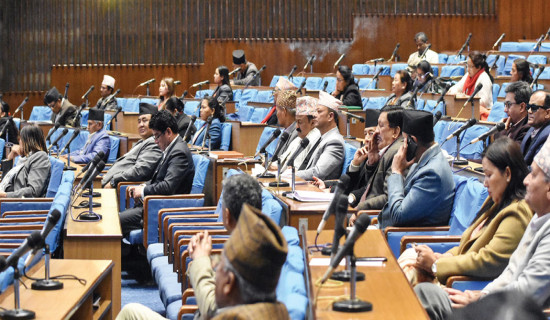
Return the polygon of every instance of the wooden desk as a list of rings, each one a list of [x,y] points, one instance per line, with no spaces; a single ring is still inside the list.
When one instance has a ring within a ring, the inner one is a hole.
[[[139,113],[135,112],[121,112],[117,115],[117,119],[111,123],[111,130],[117,131],[128,134],[139,134],[138,129],[138,123]],[[105,111],[113,116],[116,111]]]
[[[97,191],[101,193],[101,197],[93,199],[102,206],[93,210],[102,215],[102,220],[95,222],[74,222],[69,215],[66,220],[64,238],[64,255],[66,259],[107,260],[113,260],[112,273],[113,302],[112,313],[114,319],[120,310],[121,306],[121,242],[122,236],[118,211],[118,203],[115,189],[98,189]],[[73,209],[72,215],[76,218],[77,215],[86,209]],[[75,201],[77,203],[88,198],[82,198]]]
[[[21,308],[36,312],[36,319],[44,319],[48,320],[55,319],[114,319],[118,312],[114,313],[112,302],[112,295],[117,292],[111,287],[113,262],[106,260],[63,260],[51,259],[50,270],[52,276],[63,274],[70,274],[86,280],[85,286],[74,280],[61,280],[64,285],[63,289],[52,291],[39,291],[30,289],[32,281],[28,279],[23,280],[29,289],[20,286],[20,303]],[[7,309],[14,309],[13,285],[0,296],[0,306]],[[29,272],[29,276],[44,278],[44,266],[42,261]],[[92,306],[92,298],[94,293],[101,294],[100,307],[95,311]]]
[[[263,131],[267,124],[245,122],[235,121],[227,121],[233,125],[232,126],[231,144],[232,146],[231,150],[237,151],[242,153],[246,156],[253,156],[256,151],[256,147]]]
[[[357,297],[373,304],[373,311],[358,313],[348,313],[332,311],[332,305],[326,300],[319,300],[315,308],[316,318],[321,320],[332,319],[428,319],[428,315],[420,303],[392,254],[380,230],[367,230],[358,240],[354,249],[357,257],[386,257],[387,261],[383,267],[357,267],[358,271],[365,273],[366,280],[357,282]],[[316,286],[313,290],[313,296],[318,293],[320,297],[345,295],[349,297],[350,289],[348,282],[342,286],[331,288],[322,288],[318,291]],[[328,267],[322,266],[310,266],[312,282],[322,277]],[[332,242],[333,232],[326,226],[325,231],[321,232],[317,244]],[[314,244],[316,231],[307,231],[307,239],[308,245]],[[309,258],[320,257],[320,253],[315,253]]]
[[[221,194],[222,188],[222,180],[226,177],[228,169],[240,169],[244,171],[250,171],[253,166],[260,161],[249,159],[245,164],[245,162],[227,159],[217,160],[213,158],[208,158],[212,160],[208,170],[205,182],[205,190],[212,190],[212,195],[209,194],[209,192],[205,192],[205,205],[217,205],[219,199]]]

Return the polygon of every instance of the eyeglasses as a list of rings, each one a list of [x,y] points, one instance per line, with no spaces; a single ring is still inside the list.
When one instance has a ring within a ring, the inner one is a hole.
[[[154,136],[154,140],[157,141],[161,138],[160,137],[166,132],[162,132],[158,134],[157,134],[152,135]]]
[[[536,112],[539,108],[543,108],[541,109],[546,110],[550,109],[550,106],[541,106],[533,104],[528,104],[526,108],[528,110],[532,109],[532,112]]]
[[[517,104],[517,103],[509,101],[505,101],[504,104],[505,108],[508,108],[509,109],[512,105]]]

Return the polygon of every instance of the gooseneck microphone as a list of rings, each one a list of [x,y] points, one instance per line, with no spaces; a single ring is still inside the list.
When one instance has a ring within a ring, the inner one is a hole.
[[[348,188],[350,182],[350,178],[347,174],[343,174],[340,178],[335,189],[334,196],[330,204],[325,211],[322,217],[322,219],[318,226],[317,230],[317,234],[320,234],[324,228],[324,227],[330,216],[335,212],[338,201],[339,196],[345,194]]]
[[[454,137],[459,135],[464,131],[477,123],[477,119],[473,118],[471,118],[464,124],[459,128],[457,129],[446,138],[446,142]]]
[[[281,131],[278,127],[271,135],[267,141],[266,141],[256,153],[254,156],[254,158],[256,157],[260,154],[265,152],[267,147],[270,144],[281,134]]]

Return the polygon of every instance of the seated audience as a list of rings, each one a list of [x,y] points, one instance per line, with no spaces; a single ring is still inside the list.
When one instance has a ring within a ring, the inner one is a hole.
[[[9,120],[6,130],[0,138],[4,139],[4,141],[14,144],[18,144],[18,130],[16,125],[13,119],[9,117],[10,115],[10,107],[7,103],[0,99],[1,104],[0,119],[0,131],[6,125]]]
[[[495,134],[495,139],[502,136],[507,136],[520,144],[525,136],[530,127],[528,123],[528,114],[527,107],[531,94],[531,89],[527,83],[522,81],[518,81],[510,84],[505,90],[506,94],[504,104],[504,110],[508,116],[508,118],[502,120],[507,124],[504,130]]]
[[[239,85],[260,86],[261,84],[261,77],[259,74],[254,80],[254,76],[259,72],[255,64],[246,60],[245,53],[243,50],[234,50],[232,54],[233,58],[233,69],[240,68],[239,72],[235,73],[234,80],[231,81],[231,85]]]
[[[535,156],[539,151],[547,139],[550,133],[550,95],[544,91],[536,91],[531,95],[529,103],[527,106],[528,114],[528,124],[531,128],[526,133],[521,144],[521,149],[525,160],[528,166],[530,166]]]
[[[348,66],[339,66],[336,75],[336,90],[332,94],[333,96],[342,101],[343,106],[358,106],[362,107],[361,94],[360,94],[358,85],[356,84],[353,76],[352,71]]]
[[[276,149],[281,148],[279,154],[282,164],[284,161],[283,155],[289,156],[290,151],[287,152],[291,143],[298,137],[298,131],[296,131],[296,104],[297,96],[294,90],[281,90],[276,93],[276,108],[278,125],[283,129],[283,133],[281,133],[280,137],[286,132],[290,137],[285,141],[279,138]]]
[[[94,158],[96,154],[103,150],[104,154],[104,159],[108,159],[111,145],[109,136],[104,127],[104,111],[92,107],[89,111],[87,130],[90,132],[86,143],[82,149],[71,153],[71,161],[72,161],[78,164],[85,164],[89,162]]]
[[[392,84],[392,94],[388,98],[387,105],[391,105],[404,107],[408,106],[409,102],[412,98],[412,91],[413,83],[411,78],[409,74],[406,70],[399,70],[395,75]]]
[[[274,101],[276,102],[277,100],[278,93],[285,90],[296,91],[298,88],[290,81],[283,77],[279,77],[274,89],[273,92]],[[265,123],[269,125],[278,125],[277,115],[277,111],[276,104],[275,103],[266,116],[260,123]]]
[[[210,96],[201,100],[200,119],[204,121],[204,123],[196,132],[191,140],[193,145],[198,146],[203,146],[212,150],[219,149],[221,145],[221,138],[222,140],[221,132],[222,122],[225,122],[225,118],[216,100]],[[208,121],[211,117],[211,124],[208,129]],[[207,128],[210,139],[208,139],[206,133]]]
[[[304,161],[306,167],[302,164],[296,175],[305,180],[312,181],[314,176],[322,180],[335,179],[339,178],[341,174],[344,161],[345,151],[344,140],[338,129],[338,107],[343,103],[324,91],[320,91],[317,106],[317,128],[321,134],[321,138],[316,143],[315,150],[308,162]]]
[[[423,60],[427,61],[431,64],[435,64],[439,63],[439,57],[437,53],[433,50],[429,49],[424,57],[421,56],[427,47],[429,43],[428,38],[424,32],[420,32],[415,35],[414,40],[418,51],[412,53],[409,57],[407,63],[411,71]]]
[[[187,145],[177,133],[177,124],[175,119],[167,110],[162,110],[152,116],[148,126],[152,129],[155,142],[164,153],[150,181],[141,186],[129,187],[130,194],[135,200],[136,206],[120,213],[121,226],[123,235],[126,236],[133,230],[143,228],[143,209],[142,202],[144,197],[150,195],[163,195],[188,194],[191,190],[193,180],[195,171],[191,153]]]
[[[529,84],[530,85],[533,80],[533,78],[531,74],[530,65],[530,64],[527,60],[519,58],[519,59],[514,60],[512,64],[511,73],[510,72],[511,78],[511,82],[523,81]]]
[[[488,188],[489,195],[471,224],[462,235],[459,245],[443,254],[434,253],[431,248],[425,245],[419,245],[404,252],[399,260],[407,275],[413,282],[416,269],[423,270],[430,278],[434,277],[444,285],[449,277],[459,275],[489,279],[493,279],[500,275],[508,263],[533,215],[533,213],[525,201],[525,188],[523,181],[529,172],[522,155],[518,144],[506,137],[501,137],[489,146],[482,160],[485,177],[484,184]],[[416,258],[406,260],[409,255]]]
[[[98,101],[95,107],[102,110],[108,110],[112,111],[117,109],[118,107],[116,98],[109,99],[107,98],[114,93],[115,79],[111,76],[105,74],[100,87],[100,93],[101,97]]]
[[[350,182],[351,190],[349,198],[351,206],[359,210],[381,210],[388,200],[387,179],[391,173],[392,163],[395,155],[403,143],[402,133],[403,121],[403,109],[399,107],[386,106],[381,110],[376,128],[372,137],[365,136],[366,143],[364,147],[357,150],[351,163],[347,173],[350,177]],[[355,220],[353,216],[351,221]]]
[[[438,91],[435,88],[436,85],[434,81],[430,81],[434,78],[432,72],[432,68],[429,62],[422,60],[416,67],[415,76],[415,80],[413,84],[413,91],[418,87],[418,92],[427,92],[434,93]]]
[[[297,99],[296,102],[296,131],[298,135],[298,139],[293,140],[286,151],[281,156],[281,172],[287,168],[289,158],[299,146],[304,137],[308,139],[309,143],[305,149],[296,158],[293,165],[299,170],[303,166],[307,165],[308,155],[310,158],[315,150],[314,146],[321,137],[321,134],[317,128],[315,128],[316,124],[317,108],[317,99],[309,96],[305,96]]]
[[[229,75],[229,71],[227,67],[222,65],[216,68],[214,75],[214,82],[217,86],[212,95],[215,100],[220,104],[224,99],[228,98],[227,102],[233,100],[233,93],[232,89],[230,85]]]
[[[165,105],[166,109],[174,116],[177,122],[178,126],[178,132],[182,139],[187,132],[187,130],[190,124],[191,126],[188,133],[188,137],[192,137],[196,132],[196,128],[194,124],[191,124],[191,119],[188,115],[183,112],[184,106],[183,102],[179,98],[175,97],[170,97],[167,101]]]
[[[115,188],[119,182],[140,181],[145,181],[150,180],[157,165],[162,156],[162,152],[154,140],[152,129],[148,126],[152,116],[157,113],[157,106],[145,103],[140,103],[139,107],[138,128],[138,132],[141,138],[126,154],[122,156],[114,163],[103,177],[102,182],[102,188],[108,188],[110,187]]]
[[[17,163],[11,170],[5,173],[0,184],[0,198],[32,198],[45,197],[50,176],[51,164],[46,150],[47,150],[43,133],[39,127],[34,125],[27,125],[21,131],[19,139],[19,145],[14,145],[7,159],[12,160],[17,156],[19,156]]]
[[[480,106],[480,114],[481,120],[487,120],[488,115],[493,103],[492,88],[493,79],[489,72],[489,67],[486,61],[486,57],[484,54],[477,52],[471,52],[468,57],[467,62],[467,72],[458,83],[451,87],[448,94],[462,95],[461,94],[468,96],[472,95],[478,85],[483,84],[482,88],[476,96],[480,98],[479,102]]]
[[[387,178],[388,200],[378,217],[379,225],[381,229],[391,226],[439,226],[448,224],[454,197],[454,181],[450,167],[438,144],[434,142],[433,121],[433,115],[429,112],[417,110],[405,110],[403,114],[403,123],[404,143],[394,157],[392,164],[392,174]],[[405,169],[409,169],[408,175],[404,175]]]
[[[76,107],[68,100],[64,98],[55,87],[54,87],[47,91],[44,98],[44,102],[52,111],[51,121],[55,124],[58,123],[62,126],[67,126],[80,127],[80,115],[76,119],[77,113]]]
[[[511,256],[508,264],[500,276],[490,283],[481,291],[462,291],[450,288],[441,289],[441,287],[430,283],[421,283],[414,288],[422,304],[426,309],[431,319],[446,319],[453,312],[454,308],[461,308],[489,294],[500,292],[517,291],[534,299],[539,308],[548,308],[550,304],[550,287],[549,283],[550,265],[550,242],[548,241],[550,233],[550,177],[550,141],[547,141],[534,159],[532,166],[532,170],[525,179],[526,192],[525,201],[535,213],[517,247]]]
[[[174,79],[170,77],[166,77],[161,80],[159,87],[159,95],[160,101],[158,106],[158,110],[163,110],[165,109],[165,105],[167,101],[170,97],[174,96],[175,92],[175,88]]]

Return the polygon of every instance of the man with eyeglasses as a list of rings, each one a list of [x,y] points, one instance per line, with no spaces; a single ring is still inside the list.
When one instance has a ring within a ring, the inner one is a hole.
[[[80,116],[76,119],[77,112],[76,108],[69,100],[64,98],[57,89],[55,86],[46,92],[44,99],[44,103],[52,110],[52,114],[51,119],[52,123],[58,123],[62,126],[67,126],[80,127]]]
[[[191,191],[195,170],[191,152],[179,134],[176,119],[166,110],[162,110],[152,116],[148,126],[152,129],[155,142],[163,152],[162,157],[150,181],[142,185],[129,188],[129,194],[135,199],[136,207],[120,212],[120,219],[123,236],[127,236],[132,230],[141,229],[143,226],[143,209],[142,202],[145,196],[152,195],[164,195],[187,194]]]
[[[504,104],[504,110],[509,117],[502,120],[505,122],[505,130],[495,134],[495,139],[496,139],[502,136],[506,136],[521,144],[522,141],[530,127],[528,123],[528,115],[527,106],[532,92],[530,87],[526,82],[518,81],[510,84],[505,90],[506,94]]]
[[[139,103],[139,114],[137,126],[141,140],[137,141],[129,152],[118,159],[103,177],[102,182],[102,187],[107,188],[115,188],[119,182],[134,181],[147,181],[151,178],[160,158],[162,157],[162,152],[154,140],[152,129],[148,126],[153,115],[158,112],[158,107],[147,103]]]
[[[528,114],[528,123],[531,128],[526,134],[521,144],[521,149],[525,160],[528,166],[531,166],[532,161],[543,145],[550,133],[550,94],[544,91],[540,90],[533,93],[527,106]]]

